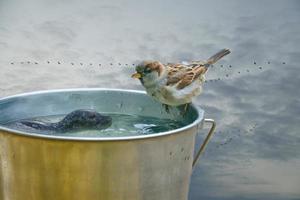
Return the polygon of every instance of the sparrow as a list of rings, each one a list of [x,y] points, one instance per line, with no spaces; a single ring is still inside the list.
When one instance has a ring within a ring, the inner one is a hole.
[[[148,95],[152,96],[156,100],[162,103],[165,107],[167,112],[169,110],[169,106],[176,106],[185,105],[185,110],[192,101],[194,97],[199,96],[202,92],[202,85],[205,80],[205,75],[209,68],[211,66],[219,60],[226,55],[230,53],[230,49],[224,49],[209,58],[205,61],[195,61],[179,63],[171,63],[163,64],[158,61],[144,61],[137,65],[136,66],[136,73],[132,74],[132,78],[136,78],[140,80],[141,83],[144,87]]]

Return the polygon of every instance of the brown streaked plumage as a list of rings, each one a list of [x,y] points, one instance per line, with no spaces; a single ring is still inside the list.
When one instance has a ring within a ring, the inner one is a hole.
[[[191,102],[193,97],[200,95],[202,91],[202,84],[205,80],[204,76],[207,72],[209,67],[210,66],[226,55],[230,53],[230,49],[223,49],[205,61],[193,61],[186,64],[173,63],[163,64],[158,61],[145,61],[136,67],[136,73],[131,76],[134,78],[138,78],[142,84],[145,88],[148,94],[157,100],[166,105],[179,106],[177,105],[187,104]]]
[[[176,83],[176,88],[178,89],[182,89],[187,86],[189,85],[201,75],[204,75],[207,71],[207,67],[203,66],[205,65],[192,66],[194,67],[181,64],[172,64],[170,65],[166,65],[166,66],[168,69],[168,74],[167,81],[166,85],[170,86],[171,85],[175,85]]]

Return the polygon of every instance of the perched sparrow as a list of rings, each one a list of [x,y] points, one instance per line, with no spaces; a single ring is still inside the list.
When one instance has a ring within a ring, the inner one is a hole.
[[[177,106],[185,104],[186,106],[192,102],[192,98],[201,94],[202,90],[202,84],[205,79],[204,75],[207,71],[210,66],[215,63],[224,56],[230,53],[230,49],[223,49],[205,61],[192,61],[188,63],[180,64],[172,64],[174,63],[163,64],[158,61],[145,61],[140,64],[136,66],[136,72],[131,76],[134,78],[138,78],[146,90],[147,94],[151,96],[166,106],[167,111],[169,106]]]

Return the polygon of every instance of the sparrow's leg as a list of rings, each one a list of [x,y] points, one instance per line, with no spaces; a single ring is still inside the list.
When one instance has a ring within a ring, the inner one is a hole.
[[[186,103],[188,104],[185,104],[183,109],[181,113],[183,116],[186,115],[187,112],[190,106],[190,103]]]
[[[170,113],[169,106],[167,104],[163,104],[164,107],[166,112],[169,114]]]

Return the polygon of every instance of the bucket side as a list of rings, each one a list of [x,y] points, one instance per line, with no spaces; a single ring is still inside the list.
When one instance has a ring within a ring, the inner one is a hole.
[[[0,130],[0,157],[1,161],[0,197],[4,200],[63,200],[67,199],[124,200],[187,200],[192,165],[196,128],[191,128],[180,133],[158,137],[136,140],[108,141],[79,141],[55,140],[11,134]]]

